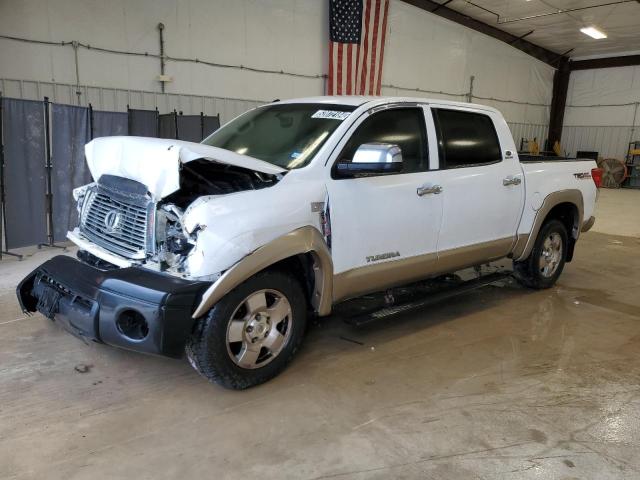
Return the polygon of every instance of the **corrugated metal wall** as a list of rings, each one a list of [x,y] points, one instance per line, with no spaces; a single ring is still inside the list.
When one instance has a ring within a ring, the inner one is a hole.
[[[563,130],[562,141],[562,148],[574,156],[578,150],[585,151],[595,151],[599,153],[599,156],[606,158],[616,158],[621,160],[625,159],[627,153],[629,141],[640,140],[640,127],[624,126],[565,126]]]
[[[544,149],[545,143],[548,133],[548,125],[517,123],[508,123],[516,146],[519,150],[522,137],[529,140],[537,139],[540,149]]]
[[[186,115],[203,113],[207,115],[215,115],[219,113],[221,118],[221,123],[227,122],[238,115],[265,102],[266,101],[164,93],[166,94],[145,91],[83,86],[78,87],[68,84],[22,80],[0,79],[0,92],[7,97],[35,100],[42,100],[46,95],[53,103],[87,106],[90,102],[95,110],[114,111],[126,111],[128,104],[131,109],[153,109],[157,107],[160,113],[167,113],[174,110],[181,111]]]
[[[108,88],[70,85],[61,83],[6,79],[0,79],[0,92],[7,97],[35,100],[41,100],[46,96],[54,103],[86,106],[90,103],[95,110],[114,111],[126,111],[128,104],[131,109],[158,109],[161,114],[175,110],[186,115],[203,113],[207,115],[221,114],[221,124],[246,111],[267,101],[189,95]],[[509,122],[516,145],[519,147],[521,138],[532,139],[536,137],[542,147],[547,136],[548,125]],[[455,98],[458,102],[462,98]]]

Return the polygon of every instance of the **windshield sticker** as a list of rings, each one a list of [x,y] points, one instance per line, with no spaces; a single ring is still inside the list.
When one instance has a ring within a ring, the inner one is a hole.
[[[312,116],[312,118],[330,119],[339,120],[341,121],[345,119],[349,116],[351,112],[340,111],[322,110],[317,110]]]

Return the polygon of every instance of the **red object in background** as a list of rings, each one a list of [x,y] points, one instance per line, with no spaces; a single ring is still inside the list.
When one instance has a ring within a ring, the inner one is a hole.
[[[603,169],[601,168],[593,168],[591,171],[592,178],[597,188],[601,188],[603,173]]]

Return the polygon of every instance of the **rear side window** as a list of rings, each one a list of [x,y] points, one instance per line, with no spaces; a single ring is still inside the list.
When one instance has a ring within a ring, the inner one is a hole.
[[[489,116],[481,114],[456,110],[434,109],[434,119],[439,132],[439,147],[441,158],[444,162],[445,168],[453,168],[498,162],[502,159],[501,150],[497,134],[493,122]]]

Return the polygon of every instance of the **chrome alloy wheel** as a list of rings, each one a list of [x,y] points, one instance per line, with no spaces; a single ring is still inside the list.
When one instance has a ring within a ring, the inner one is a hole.
[[[290,303],[282,293],[275,290],[265,289],[254,292],[243,300],[235,310],[227,327],[227,350],[233,362],[241,368],[252,369],[263,367],[277,357],[287,343],[291,334],[293,317]]]
[[[563,252],[562,238],[558,232],[552,232],[544,241],[539,261],[539,267],[541,275],[548,278],[553,276],[557,270],[562,258]]]

